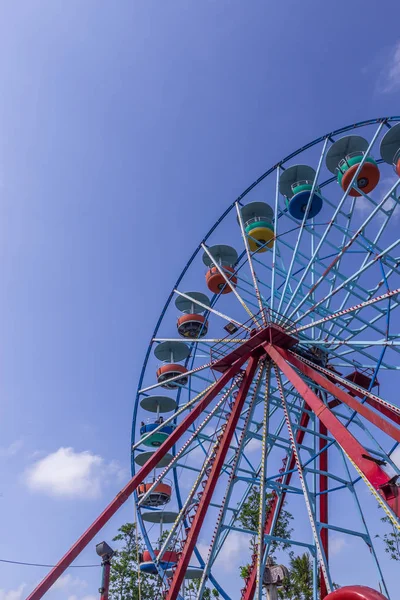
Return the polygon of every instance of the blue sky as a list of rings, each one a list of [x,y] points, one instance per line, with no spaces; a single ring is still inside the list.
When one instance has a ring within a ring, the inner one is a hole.
[[[297,1],[276,2],[231,0],[171,1],[35,0],[17,3],[3,0],[0,10],[0,268],[3,283],[0,297],[1,333],[1,436],[0,440],[2,528],[0,558],[49,563],[56,561],[120,487],[129,474],[131,417],[137,380],[148,341],[167,294],[195,246],[223,210],[258,175],[284,155],[325,132],[358,120],[399,113],[400,71],[400,42],[395,1],[380,3]],[[21,600],[47,570],[0,564],[0,600]],[[72,569],[49,598],[79,600],[97,597],[98,569]],[[132,516],[128,505],[110,522],[103,535],[110,540],[119,525]],[[80,558],[81,564],[97,562],[93,544]]]

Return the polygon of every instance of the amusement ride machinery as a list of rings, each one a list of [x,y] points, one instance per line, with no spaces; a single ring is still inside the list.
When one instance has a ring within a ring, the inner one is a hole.
[[[160,314],[144,360],[134,408],[132,435],[132,479],[30,595],[29,600],[40,599],[122,504],[133,494],[139,526],[147,548],[141,557],[140,571],[158,576],[160,598],[184,600],[188,580],[197,579],[196,597],[201,600],[206,587],[215,588],[223,599],[261,600],[267,584],[269,597],[275,593],[268,569],[275,569],[270,557],[272,544],[285,542],[275,532],[284,505],[294,516],[290,545],[294,552],[309,552],[313,566],[313,600],[381,600],[390,597],[374,534],[374,522],[384,515],[396,532],[400,529],[400,409],[396,392],[400,375],[400,310],[400,241],[397,218],[400,178],[400,116],[356,123],[325,135],[287,156],[250,185],[216,222],[187,262]],[[232,575],[221,566],[221,556],[239,536],[244,539],[242,564],[248,564],[246,579],[229,586]],[[255,488],[259,494],[257,529],[247,531],[240,522],[240,512]],[[339,535],[350,566],[344,582],[335,567],[330,544]],[[278,562],[286,563],[283,552]]]

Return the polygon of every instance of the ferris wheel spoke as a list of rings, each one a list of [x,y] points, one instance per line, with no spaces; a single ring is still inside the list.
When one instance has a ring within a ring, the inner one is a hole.
[[[270,305],[272,316],[274,312],[275,290],[275,270],[277,249],[278,247],[277,241],[275,241],[272,251],[272,265],[271,272],[272,270],[271,284]],[[278,215],[279,191],[279,182],[281,169],[277,165],[276,172],[275,194],[274,215],[274,227],[275,239],[278,235],[278,226],[279,222]]]
[[[347,418],[351,417],[353,421],[356,426],[362,429],[365,434],[369,439],[371,443],[374,447],[366,447],[366,449],[371,455],[376,456],[378,460],[383,460],[388,463],[396,474],[400,475],[400,470],[392,460],[377,439],[371,432],[369,428],[364,423],[357,411],[352,411],[350,407],[347,407]],[[352,416],[356,413],[354,417]]]
[[[351,391],[355,394],[362,398],[366,398],[366,402],[370,403],[374,407],[398,424],[400,424],[400,408],[384,400],[372,392],[339,375],[338,373],[311,362],[303,357],[289,351],[289,356],[293,356],[305,364],[320,372]]]
[[[379,574],[381,583],[385,593],[389,599],[389,595],[386,583],[378,560],[373,542],[372,536],[370,534],[365,518],[363,518],[363,513],[357,491],[355,486],[352,482],[352,479],[346,456],[342,449],[340,447],[339,450],[349,482],[350,482],[349,486],[354,500],[357,508],[357,511],[360,516],[366,533],[368,537],[368,545],[373,556],[375,564]]]
[[[204,304],[198,300],[194,299],[186,294],[175,289],[174,288],[174,293],[191,301],[192,303],[197,304],[206,310],[220,317],[229,322],[235,323],[239,327],[248,331],[250,331],[249,327],[239,321],[224,314],[211,307]]]
[[[319,259],[321,264],[319,267],[316,262],[313,266],[309,268],[313,282],[315,280],[315,276],[318,276],[319,280],[325,279],[331,265],[333,265],[337,258],[338,254],[336,245],[330,244],[331,249],[335,251],[329,254],[325,257]],[[294,311],[301,309],[301,304],[305,302],[309,303],[314,295],[315,287],[314,284],[308,287],[306,292],[303,292],[301,285],[293,301],[294,303],[298,295],[301,301],[295,308]],[[358,297],[362,298],[365,291],[356,281],[349,288],[351,294],[357,296],[357,293],[353,290],[358,289],[359,291]],[[346,278],[341,274],[336,264],[332,273],[332,281],[336,280],[339,277],[343,282]],[[302,257],[304,262],[303,263],[298,255],[297,259],[298,263],[302,265],[302,267],[298,272],[306,270],[304,269],[309,263],[309,259],[306,257]],[[324,264],[325,260],[334,257],[334,261],[332,261],[324,269]],[[334,289],[334,285],[332,285],[330,290]],[[316,234],[315,233],[315,237],[321,237]],[[365,247],[363,251],[365,254]]]
[[[358,283],[358,277],[359,273],[353,275],[346,278],[343,274],[337,272],[334,280],[341,279],[342,283],[336,286],[337,287],[332,286],[329,292],[324,294],[324,296],[317,302],[311,305],[305,312],[301,313],[301,318],[308,316],[315,308],[322,307],[329,315],[329,311],[326,307],[328,303],[337,293],[342,291],[347,293],[349,297],[352,296],[356,299],[360,300],[364,300],[367,291]],[[363,273],[367,271],[369,268],[373,268],[375,265],[374,259],[373,259],[363,267]],[[302,300],[302,304],[307,303],[309,305],[312,295],[307,293],[307,298],[303,295]],[[377,286],[368,297],[370,298],[379,288],[381,286]],[[294,309],[298,311],[301,307],[298,304]],[[294,315],[293,312],[289,318],[293,319]],[[342,303],[341,307],[346,305]],[[377,307],[376,310],[381,311]],[[379,260],[379,256],[376,260]],[[297,322],[302,319],[298,319]]]
[[[282,302],[285,295],[288,283],[292,274],[293,267],[303,234],[305,227],[308,213],[317,185],[317,183],[325,154],[329,138],[326,138],[324,142],[323,147],[321,152],[315,177],[312,184],[312,188],[307,202],[307,206],[301,223],[296,242],[291,260],[287,274],[285,285],[282,294],[281,300],[278,306],[277,312],[280,313],[282,309]]]
[[[225,543],[229,530],[233,529],[234,524],[237,518],[237,514],[239,514],[253,487],[254,481],[248,483],[247,487],[240,500],[237,506],[233,511],[233,514],[225,529],[221,532],[221,537],[215,551],[215,559]],[[268,446],[268,455],[274,447],[274,444],[282,430],[285,424],[284,418],[282,419],[276,428],[274,436],[269,435]],[[266,531],[267,535],[270,531],[274,531],[274,523],[271,529],[270,524],[266,524]],[[285,470],[284,466],[275,477],[279,479]],[[253,584],[255,587],[255,569],[253,569]],[[258,470],[256,474],[258,476]],[[254,588],[252,593],[254,594]],[[252,595],[248,596],[252,598]]]
[[[399,179],[392,187],[382,200],[370,214],[354,235],[350,239],[341,249],[335,259],[331,263],[318,280],[308,294],[311,295],[322,281],[323,281],[331,269],[335,268],[334,281],[335,282],[339,274],[338,268],[345,253],[347,252],[354,242],[360,243],[360,237],[365,228],[375,216],[379,209],[393,194],[400,182]],[[362,245],[361,247],[368,253],[358,272],[355,274],[354,281],[357,284],[359,278],[364,271],[364,269],[368,263],[368,259],[373,253]],[[379,239],[380,235],[375,238],[374,242],[368,241],[369,249],[372,244],[377,248],[377,242]],[[353,291],[353,285],[347,293],[347,300]],[[300,308],[306,299],[305,296],[296,308]],[[326,308],[329,308],[331,295],[328,294],[327,300],[329,301]],[[393,265],[389,265],[391,268],[396,270],[397,261],[395,261],[395,268]],[[380,249],[379,249],[383,257],[385,251]],[[333,292],[333,283],[332,285],[330,294]],[[340,227],[341,230],[346,231],[345,228]]]
[[[356,351],[353,346],[344,352],[337,351],[344,346],[340,344],[339,345],[334,343],[333,341],[332,345],[326,345],[321,343],[309,344],[305,343],[304,346],[308,345],[312,348],[320,347],[324,348],[324,352],[328,353],[329,351],[329,356],[334,359],[346,361],[344,360],[348,360],[348,367],[354,367],[354,365],[359,363],[360,359],[360,356],[364,357],[372,362],[377,358],[368,353],[365,348],[360,346],[356,346]],[[354,355],[355,350],[359,356],[357,356],[357,360],[355,362]],[[382,366],[389,367],[389,365],[382,360]],[[350,355],[348,359],[346,359],[346,355]],[[377,346],[377,348],[382,348],[381,346]],[[386,348],[385,346],[382,347]]]
[[[312,312],[319,306],[325,302],[329,298],[336,294],[340,291],[347,285],[353,282],[354,279],[363,273],[369,268],[375,264],[381,257],[387,254],[394,248],[400,244],[400,239],[394,242],[390,245],[382,252],[378,256],[371,260],[363,267],[356,273],[346,279],[343,283],[338,286],[324,298],[315,303],[314,306],[307,310],[303,313],[302,318],[309,315]],[[289,318],[293,315],[293,311],[289,317]],[[293,322],[296,323],[296,321]]]
[[[294,275],[303,271],[308,263],[308,260],[305,259],[302,263],[299,259],[298,262],[302,266],[293,274],[291,279],[295,282],[299,282]],[[306,296],[306,292],[303,292],[302,288],[300,287],[294,298],[295,301],[298,296],[299,300],[303,300]],[[315,304],[312,300],[313,294],[307,294],[306,301],[307,305],[312,306]],[[311,268],[311,274],[320,276],[321,272],[316,269]],[[300,321],[302,317],[302,313],[299,312],[298,306],[296,306],[297,318]],[[351,289],[351,293],[356,296],[357,295],[354,291],[354,285]],[[358,294],[359,299],[363,298],[362,294]],[[337,256],[337,251],[330,256]],[[343,281],[346,277],[341,276]],[[290,285],[288,287],[291,291]],[[362,292],[365,291],[360,288]],[[324,310],[328,313],[327,309]]]
[[[219,273],[224,280],[226,285],[228,285],[231,290],[241,305],[250,317],[253,320],[257,327],[260,327],[259,323],[257,318],[248,307],[238,292],[235,285],[232,282],[230,278],[228,278],[225,272],[221,267],[217,260],[213,258],[213,257],[209,250],[203,242],[201,246],[209,258],[211,262],[217,269]]]
[[[361,477],[370,486],[372,471],[385,484],[385,475],[375,468],[375,462],[384,461],[396,471],[379,430],[385,427],[395,440],[392,450],[399,445],[400,411],[370,392],[377,383],[377,372],[399,371],[400,337],[396,331],[395,311],[400,304],[400,265],[390,219],[397,205],[398,182],[388,184],[385,193],[372,194],[359,187],[359,178],[370,172],[366,160],[386,123],[382,118],[369,136],[345,184],[339,181],[339,197],[333,189],[339,178],[335,175],[321,182],[320,169],[329,145],[341,140],[325,135],[313,144],[317,155],[318,172],[310,183],[311,194],[303,196],[306,214],[316,187],[323,200],[321,219],[296,217],[287,207],[280,209],[280,181],[296,153],[277,164],[254,183],[231,206],[229,221],[238,220],[244,245],[234,267],[235,282],[211,260],[210,264],[224,285],[232,306],[228,312],[237,316],[239,302],[251,320],[241,324],[218,310],[223,296],[217,294],[211,304],[214,314],[241,330],[225,338],[211,335],[174,338],[169,329],[154,333],[152,341],[191,345],[191,367],[219,349],[223,367],[234,355],[243,353],[252,327],[271,327],[275,321],[298,340],[292,351],[300,364],[295,366],[286,356],[287,364],[310,391],[302,392],[281,374],[286,406],[274,381],[267,387],[263,380],[258,393],[252,385],[234,431],[219,472],[222,500],[210,500],[208,506],[217,516],[214,532],[205,530],[202,545],[208,543],[208,557],[204,562],[196,552],[203,570],[196,593],[199,600],[209,584],[222,589],[216,579],[219,555],[234,531],[253,536],[256,551],[241,596],[243,600],[259,600],[263,571],[270,548],[278,539],[273,534],[285,498],[296,499],[298,494],[307,495],[300,481],[291,482],[292,475],[297,474],[296,451],[319,538],[322,555],[328,556],[328,530],[362,538],[371,548],[369,532],[360,527],[358,531],[332,524],[324,507],[337,490],[352,489]],[[201,419],[204,427],[192,424],[184,437],[191,440],[171,467],[178,493],[181,479],[185,482],[178,496],[179,512],[188,503],[187,477],[194,486],[202,477],[202,466],[208,463],[215,436],[222,434],[221,423],[229,419],[230,409],[224,404],[214,412],[214,404],[204,409]],[[257,210],[252,195],[248,205],[242,199],[268,175],[275,192],[273,225],[274,243],[270,252],[261,254],[266,248],[244,230],[245,215]],[[258,525],[249,529],[239,525],[238,516],[255,485],[268,500],[268,511],[261,499]],[[203,371],[192,373],[187,386],[177,388],[177,394],[197,395],[201,385],[211,385],[215,370],[213,361]],[[186,534],[183,527],[194,529],[183,512],[175,536],[184,546]],[[269,470],[281,450],[290,462],[278,474]],[[348,473],[327,458],[329,447],[341,454]],[[363,372],[370,382],[366,389],[354,384],[350,377]],[[198,249],[210,261],[211,247],[207,234]],[[299,540],[315,556],[321,554],[315,539],[308,545]],[[326,594],[324,573],[320,573],[321,595]],[[386,494],[374,487],[376,493],[386,507]],[[358,441],[360,431],[367,444],[352,445],[352,439]],[[328,431],[320,419],[334,423],[334,431]],[[296,448],[286,430],[288,416]],[[349,461],[362,471],[350,475]],[[263,461],[272,454],[267,473]],[[367,162],[389,162],[370,156]],[[197,311],[207,313],[208,307],[197,305]],[[366,215],[357,209],[366,205],[369,209]],[[317,581],[317,566],[314,558],[314,580]],[[370,456],[364,463],[358,452]],[[384,167],[378,167],[384,184]],[[350,127],[335,133],[342,134],[354,128]],[[294,535],[290,542],[296,545],[298,536]],[[269,324],[263,319],[271,311]],[[353,189],[360,198],[349,192]]]
[[[277,252],[277,258],[275,264],[275,269],[276,273],[283,277],[283,282],[278,286],[275,285],[275,294],[276,298],[280,298],[282,293],[281,288],[284,284],[286,276],[286,269],[284,265],[283,259],[281,255],[279,249]],[[268,271],[272,269],[260,261],[256,260],[253,256],[253,260],[262,267]],[[266,282],[260,282],[261,285],[271,291],[271,289]],[[287,287],[290,293],[292,291],[292,287],[290,282]],[[296,281],[295,277],[296,273],[292,274],[292,280]],[[266,306],[268,303],[268,298],[265,302]],[[276,320],[276,318],[273,314],[273,320]],[[280,266],[278,266],[278,260],[279,258]]]
[[[347,330],[350,334],[348,339],[358,335],[364,330],[364,327],[355,329],[350,328],[344,315],[340,314],[336,317],[337,321],[333,322],[333,326],[332,328],[327,328],[323,319],[330,316],[322,304],[314,311],[318,315],[323,315],[322,319],[318,320],[319,338],[320,339],[324,336],[334,335],[337,337]],[[375,331],[380,335],[384,336],[386,328],[381,329],[375,324],[386,314],[383,311],[378,314],[376,319],[369,321],[361,316],[357,310],[357,320],[365,326],[365,328],[370,328]],[[334,326],[338,328],[338,331],[332,331]],[[302,332],[301,325],[297,331]],[[297,329],[292,329],[291,332],[295,333]],[[308,325],[307,323],[304,327],[306,329]],[[301,318],[299,322],[301,324]]]
[[[269,397],[271,381],[271,362],[268,361],[266,372],[266,379],[264,397],[263,427],[261,453],[260,478],[260,496],[259,503],[258,538],[256,586],[256,593],[255,600],[262,600],[263,590],[263,553],[264,539],[265,519],[267,499],[267,465],[268,447],[267,443],[269,428]]]
[[[249,361],[239,389],[238,395],[236,399],[231,413],[227,421],[227,424],[216,449],[214,459],[206,476],[204,489],[195,510],[190,530],[191,535],[183,540],[182,549],[180,556],[172,577],[169,583],[169,588],[166,596],[166,600],[175,600],[177,594],[183,580],[185,572],[195,545],[217,482],[220,469],[225,459],[228,449],[251,383],[253,379],[258,366],[258,359],[251,357]]]
[[[185,451],[214,416],[217,415],[221,408],[226,402],[229,395],[237,384],[233,383],[227,391],[222,396],[214,408],[210,411],[206,417],[180,449],[161,473],[155,478],[153,483],[151,486],[141,498],[138,503],[138,507],[142,506],[153,491],[169,472],[185,454]],[[169,420],[165,420],[158,428],[159,430],[168,423],[176,419],[178,413],[175,413]],[[152,436],[156,430],[154,430],[146,436],[148,438]],[[139,443],[139,444],[147,440],[144,437]],[[169,543],[170,539],[165,545],[165,549]]]
[[[286,361],[284,357],[293,358],[290,354],[281,349],[267,345],[266,349],[269,355],[298,390],[306,394],[307,402],[313,411],[317,413],[320,420],[334,436],[353,465],[357,470],[382,506],[387,507],[387,512],[400,516],[400,509],[398,502],[397,493],[393,493],[391,479],[371,457],[367,454],[365,449],[332,412],[316,395]]]
[[[241,233],[247,256],[248,265],[250,270],[253,282],[254,288],[255,293],[258,301],[259,309],[263,324],[266,325],[266,321],[262,299],[259,290],[257,278],[252,261],[251,254],[244,226],[242,215],[239,207],[239,203],[236,201],[235,208],[236,206],[237,217],[240,225]]]
[[[190,376],[195,374],[199,372],[212,366],[213,362],[210,362],[205,364],[185,372],[185,376]],[[162,386],[164,382],[159,382],[157,383],[142,389],[138,391],[138,394],[143,394],[151,390]],[[178,382],[182,377],[182,372],[178,375],[168,379],[169,382]]]
[[[206,345],[209,348],[211,348],[210,344],[220,343],[235,344],[239,344],[244,343],[247,339],[223,338],[213,338],[215,339],[207,338],[153,338],[153,342],[161,342],[168,341],[186,343],[194,343]]]
[[[331,381],[320,374],[316,370],[309,366],[304,364],[292,355],[288,358],[294,366],[304,375],[319,385],[351,409],[356,412],[395,440],[400,443],[400,430],[385,420],[379,415],[370,410],[365,404],[361,404],[346,392],[340,388],[334,385]]]
[[[353,216],[356,203],[356,198],[352,198],[351,206],[349,211],[349,215],[345,219],[345,223],[346,227],[343,235],[341,243],[340,248],[343,248],[346,244],[348,238],[350,237],[349,232],[350,224]],[[336,264],[334,269],[333,276],[330,288],[330,291],[332,291],[336,285],[337,278],[341,263],[344,255],[342,254]],[[332,299],[332,297],[328,299],[325,305],[326,310],[329,311]]]
[[[355,332],[350,334],[346,339],[350,340],[354,338],[355,336],[362,335],[366,330],[370,329],[378,332],[384,335],[388,335],[388,331],[386,326],[386,332],[379,329],[376,325],[379,321],[385,320],[388,314],[379,314],[372,318],[369,322],[362,318],[357,314],[357,319],[361,321],[364,324],[355,331]],[[392,313],[394,310],[400,306],[400,301],[399,303],[393,304],[389,310],[388,308],[388,312]],[[344,333],[341,329],[340,334]]]
[[[313,511],[306,479],[303,472],[303,468],[300,460],[299,453],[290,417],[282,384],[280,373],[277,366],[274,365],[276,377],[282,401],[285,418],[290,440],[292,445],[292,450],[296,465],[303,493],[309,519],[316,547],[318,552],[320,564],[327,590],[330,593],[332,589],[332,583],[329,572],[325,554],[323,550],[321,539],[317,528],[315,516]]]
[[[334,213],[318,243],[316,248],[310,260],[310,265],[313,264],[323,243],[328,235],[332,227],[339,212],[347,198],[365,162],[365,161],[380,133],[384,124],[382,121],[379,125],[362,159],[358,165],[348,186],[334,212]],[[307,266],[300,279],[300,281],[294,293],[285,308],[283,315],[285,316],[291,305],[295,294],[297,293],[298,289],[305,279],[309,272],[310,266]]]
[[[381,226],[374,240],[373,245],[377,244],[385,229],[389,222],[389,220],[393,213],[395,208],[396,208],[396,204],[394,204],[389,215],[387,217],[385,221]],[[341,304],[340,309],[341,310],[345,307],[350,297],[351,293],[347,292]],[[373,252],[370,250],[365,257],[361,267],[365,265],[371,256]],[[373,295],[374,291],[370,291],[367,295],[368,295],[368,300]],[[328,308],[330,304],[330,300],[328,306]],[[380,284],[383,285],[383,282]]]
[[[248,406],[246,419],[232,460],[232,467],[230,475],[228,479],[226,490],[222,501],[220,507],[209,549],[198,591],[197,600],[202,600],[204,589],[208,578],[211,566],[215,558],[215,552],[218,539],[221,532],[224,519],[227,512],[230,499],[233,492],[234,486],[242,451],[244,449],[246,436],[250,425],[261,383],[264,366],[259,371],[256,381],[254,391]]]
[[[285,447],[286,454],[277,478],[278,488],[273,490],[268,508],[268,513],[264,531],[265,536],[270,536],[274,533],[287,493],[291,491],[290,481],[295,470],[295,459],[292,451]],[[242,600],[252,600],[255,592],[256,582],[256,570],[254,562],[250,568],[250,572],[246,580],[241,596]],[[296,441],[300,446],[303,442],[306,428],[309,422],[310,416],[310,412],[305,409],[304,400],[299,417],[299,426],[296,433]],[[264,560],[268,555],[272,541],[271,536],[264,547]],[[283,418],[279,428],[279,433],[285,424],[285,418]],[[289,409],[293,411],[293,403]],[[272,440],[271,446],[275,443]],[[290,388],[290,393],[292,392],[292,388]]]
[[[362,347],[387,346],[400,346],[400,341],[392,340],[385,340],[387,339],[372,341],[348,340],[339,340],[334,338],[329,340],[309,340],[301,339],[301,343],[306,345],[319,346],[340,346],[344,345],[352,347],[356,347],[358,346]]]
[[[281,265],[280,269],[281,271],[282,272],[286,274],[286,270],[284,264],[283,258],[280,252],[280,251],[277,252],[279,260],[279,261]],[[288,292],[291,294],[292,292],[293,294],[293,289],[291,283],[288,283],[286,287]],[[277,289],[277,293],[279,290],[279,294],[281,298],[282,301],[283,299],[283,292],[279,289]],[[293,281],[296,281],[295,276],[296,275],[292,273],[292,277]],[[300,313],[298,311],[297,313],[298,317],[300,317]]]
[[[372,298],[348,308],[342,309],[332,314],[315,321],[309,323],[289,331],[289,334],[296,332],[298,333],[307,329],[311,327],[315,327],[319,325],[338,318],[344,315],[349,314],[367,307],[378,302],[380,302],[398,294],[400,294],[400,288],[396,288],[395,290],[389,291],[376,297]]]
[[[215,381],[199,393],[193,398],[188,402],[182,406],[171,416],[167,418],[160,424],[148,434],[140,438],[138,442],[132,445],[132,450],[135,450],[153,435],[162,429],[162,427],[171,423],[179,416],[185,411],[193,408],[194,404],[198,401],[215,387],[217,387],[217,381]]]

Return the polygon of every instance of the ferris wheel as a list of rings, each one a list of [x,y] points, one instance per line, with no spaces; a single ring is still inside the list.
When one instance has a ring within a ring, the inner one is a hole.
[[[399,374],[400,239],[396,219],[400,180],[400,116],[356,123],[323,136],[284,158],[250,185],[216,222],[186,264],[162,310],[144,360],[134,410],[132,433],[132,480],[60,562],[30,598],[37,600],[130,494],[134,493],[138,520],[147,548],[141,557],[140,571],[158,576],[160,598],[185,600],[189,580],[198,581],[194,597],[201,600],[207,587],[215,588],[223,599],[261,600],[267,562],[274,542],[282,541],[275,530],[284,504],[294,515],[291,549],[309,553],[313,561],[313,600],[379,600],[390,596],[373,537],[376,505],[395,527],[400,530],[400,409],[395,392]],[[252,552],[244,545],[242,564],[248,564],[246,578],[233,594],[221,565],[221,555],[239,534],[253,540]],[[362,573],[354,566],[356,580],[343,582],[331,559],[330,540],[338,533],[363,566]],[[255,530],[245,529],[238,517],[255,488],[259,496],[258,524]],[[334,592],[334,582],[345,586]]]

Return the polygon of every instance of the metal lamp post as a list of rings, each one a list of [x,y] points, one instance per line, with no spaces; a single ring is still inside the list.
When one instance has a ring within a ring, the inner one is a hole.
[[[96,545],[96,552],[102,559],[102,581],[101,586],[99,589],[100,596],[100,600],[108,600],[109,596],[110,569],[111,565],[111,559],[114,554],[114,550],[104,541]]]
[[[288,569],[283,565],[274,565],[272,558],[268,556],[263,577],[263,585],[266,589],[267,599],[270,600],[277,600],[278,596],[277,591],[278,587],[282,586],[285,578],[288,577]]]

